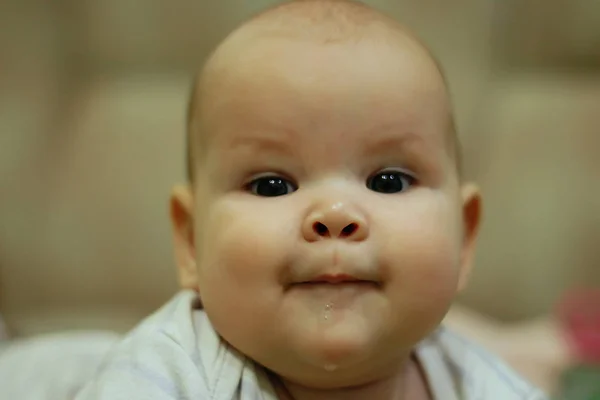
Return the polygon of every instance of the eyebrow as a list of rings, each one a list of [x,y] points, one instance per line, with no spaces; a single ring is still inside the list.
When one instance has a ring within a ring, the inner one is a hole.
[[[242,147],[248,147],[257,151],[270,152],[285,155],[292,155],[293,152],[291,146],[283,140],[267,136],[256,136],[252,137],[234,138],[229,144],[233,150]]]
[[[425,143],[422,137],[411,132],[405,132],[407,133],[398,134],[378,135],[379,137],[369,142],[364,148],[364,153],[368,155],[373,154],[392,151],[405,148],[410,148],[416,145],[424,145]]]

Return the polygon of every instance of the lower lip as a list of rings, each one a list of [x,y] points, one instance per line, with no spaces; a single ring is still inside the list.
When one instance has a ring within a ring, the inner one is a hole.
[[[337,310],[345,309],[352,306],[351,305],[357,300],[378,292],[382,288],[374,282],[358,281],[349,281],[347,282],[331,283],[319,282],[295,284],[289,287],[288,292],[291,298],[296,298],[313,305],[319,310],[327,304],[335,304]]]
[[[327,282],[305,282],[291,285],[289,289],[304,291],[309,291],[312,293],[316,293],[320,292],[324,293],[341,292],[359,292],[380,289],[380,285],[374,282],[362,281],[346,281],[342,282],[331,283]]]

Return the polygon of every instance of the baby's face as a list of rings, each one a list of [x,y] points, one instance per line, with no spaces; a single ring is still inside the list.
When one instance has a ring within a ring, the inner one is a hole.
[[[218,332],[236,348],[282,376],[306,384],[326,387],[350,380],[357,384],[381,373],[410,352],[412,346],[439,325],[457,291],[463,272],[464,243],[463,204],[453,154],[447,137],[449,106],[442,79],[424,53],[415,48],[396,49],[380,43],[322,45],[267,37],[235,53],[236,68],[228,68],[209,94],[202,110],[203,130],[209,136],[204,157],[198,164],[195,194],[195,244],[198,260],[198,287],[205,309]]]

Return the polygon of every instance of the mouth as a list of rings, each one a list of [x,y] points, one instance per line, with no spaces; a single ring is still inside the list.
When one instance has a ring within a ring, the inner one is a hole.
[[[381,287],[380,283],[375,281],[362,279],[349,275],[345,274],[323,274],[306,281],[296,282],[294,285],[310,286],[308,285],[316,286],[339,286],[362,285],[368,285],[377,287]]]

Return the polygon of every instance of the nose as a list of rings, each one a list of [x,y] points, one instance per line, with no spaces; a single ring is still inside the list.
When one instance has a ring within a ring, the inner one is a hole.
[[[304,222],[302,229],[305,240],[312,242],[324,239],[333,238],[355,241],[364,241],[368,236],[368,230],[367,222],[363,215],[357,208],[342,202],[338,202],[332,204],[315,208],[307,217]]]

